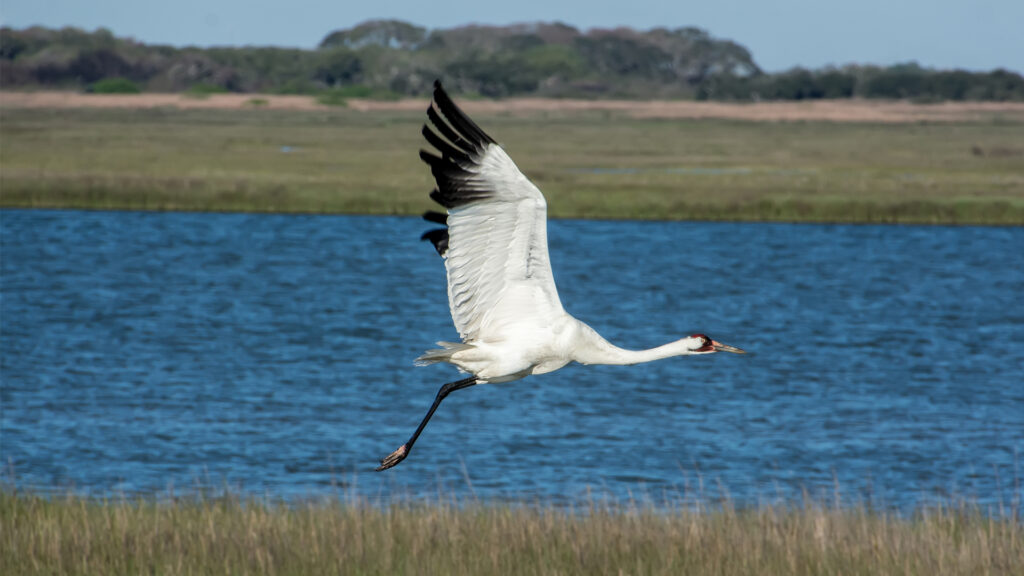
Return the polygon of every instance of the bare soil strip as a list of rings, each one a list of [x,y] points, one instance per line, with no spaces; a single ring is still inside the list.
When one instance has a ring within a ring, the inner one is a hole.
[[[917,104],[906,101],[851,100],[824,100],[792,102],[724,103],[719,102],[588,100],[527,98],[511,98],[503,100],[471,100],[460,102],[468,112],[480,114],[520,114],[603,111],[639,118],[682,119],[712,118],[770,122],[810,121],[881,123],[964,122],[987,120],[1024,122],[1024,102],[949,102],[933,104]],[[0,108],[141,108],[220,109],[319,110],[331,109],[311,96],[243,94],[217,94],[201,97],[176,94],[100,95],[69,92],[0,92]],[[352,99],[347,102],[349,109],[363,112],[386,111],[422,111],[426,99],[387,101]]]

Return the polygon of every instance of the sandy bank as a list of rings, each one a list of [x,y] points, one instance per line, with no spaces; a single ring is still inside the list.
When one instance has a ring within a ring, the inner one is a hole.
[[[834,100],[794,102],[724,103],[719,102],[588,100],[526,98],[512,98],[503,100],[483,100],[461,101],[468,112],[480,114],[594,111],[606,111],[639,118],[691,119],[710,118],[756,121],[816,121],[885,123],[956,122],[1001,119],[1024,122],[1024,103],[968,102],[950,102],[935,104],[916,104],[904,101]],[[310,96],[242,94],[216,94],[201,98],[175,94],[105,95],[65,92],[0,92],[0,107],[57,109],[64,108],[137,108],[222,109],[315,110],[330,109]],[[383,111],[420,111],[425,107],[426,99],[408,99],[397,101],[383,101],[352,99],[347,102],[350,109],[364,112]]]

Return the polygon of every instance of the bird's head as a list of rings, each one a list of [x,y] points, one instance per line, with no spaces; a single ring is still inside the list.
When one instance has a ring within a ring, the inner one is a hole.
[[[687,339],[691,354],[704,354],[722,351],[740,354],[747,353],[739,348],[717,342],[713,340],[709,337],[703,334],[694,334]]]

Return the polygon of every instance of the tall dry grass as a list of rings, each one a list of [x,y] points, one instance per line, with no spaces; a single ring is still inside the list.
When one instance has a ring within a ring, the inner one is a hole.
[[[73,495],[43,497],[7,489],[0,491],[0,573],[7,574],[505,574],[891,574],[943,575],[1024,574],[1024,534],[1018,510],[988,515],[967,504],[925,509],[909,517],[861,506],[839,506],[807,502],[797,507],[769,506],[736,510],[728,502],[710,507],[592,504],[581,509],[475,503],[459,505],[453,503],[372,505],[355,500],[333,499],[290,504],[231,496],[215,498],[194,497],[159,501],[150,498],[95,500]]]

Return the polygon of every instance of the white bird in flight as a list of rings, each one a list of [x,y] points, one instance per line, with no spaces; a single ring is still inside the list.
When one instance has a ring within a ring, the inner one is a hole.
[[[440,155],[420,150],[420,158],[430,166],[437,185],[429,197],[447,209],[447,215],[429,211],[424,218],[448,227],[429,231],[422,237],[431,241],[445,262],[450,312],[462,343],[439,342],[440,349],[428,350],[416,360],[417,366],[448,362],[470,377],[442,385],[428,412],[408,441],[382,460],[378,471],[393,467],[405,459],[438,406],[449,393],[478,384],[507,382],[556,370],[574,361],[583,364],[630,365],[672,357],[722,352],[745,353],[741,349],[718,342],[698,333],[652,349],[635,351],[617,347],[563,309],[555,285],[548,255],[545,200],[540,190],[522,174],[506,152],[452,101],[437,80],[427,116],[437,133],[425,124],[421,133]]]

